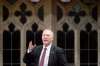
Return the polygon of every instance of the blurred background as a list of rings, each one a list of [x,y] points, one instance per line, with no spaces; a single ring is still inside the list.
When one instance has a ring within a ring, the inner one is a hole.
[[[33,44],[36,43],[36,45],[42,45],[41,36],[43,29],[48,28],[52,29],[53,30],[55,35],[54,40],[54,44],[55,44],[60,47],[62,47],[65,51],[66,59],[68,60],[69,66],[100,66],[100,17],[99,19],[100,13],[100,0],[0,0],[0,66],[26,66],[23,62],[23,57],[25,53],[28,46],[29,41],[33,40]]]

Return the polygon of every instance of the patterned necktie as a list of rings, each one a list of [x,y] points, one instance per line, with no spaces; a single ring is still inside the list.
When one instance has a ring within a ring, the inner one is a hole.
[[[47,48],[44,48],[43,54],[42,54],[39,66],[43,66],[44,64],[44,62],[46,51]]]

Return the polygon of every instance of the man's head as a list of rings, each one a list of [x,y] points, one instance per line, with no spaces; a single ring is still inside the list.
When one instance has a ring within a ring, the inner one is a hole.
[[[54,35],[53,31],[49,29],[45,29],[42,34],[42,40],[44,45],[47,46],[51,43],[52,43]]]

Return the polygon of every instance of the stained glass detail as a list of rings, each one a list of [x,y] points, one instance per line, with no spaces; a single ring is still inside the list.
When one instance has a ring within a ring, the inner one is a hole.
[[[3,6],[3,21],[7,20],[9,16],[9,11],[7,7],[5,6]]]
[[[38,26],[35,22],[32,26],[32,31],[35,32],[37,31],[38,27]]]
[[[44,21],[44,7],[42,6],[38,9],[38,13],[37,14],[40,20]]]
[[[86,14],[84,10],[81,10],[81,9],[80,5],[77,5],[73,7],[73,10],[69,11],[68,15],[70,16],[74,16],[74,22],[77,24],[81,23],[80,22],[80,16],[83,16],[83,18]]]
[[[92,26],[89,22],[88,25],[87,23],[85,27],[87,32],[90,32],[92,30]]]
[[[22,3],[20,6],[20,11],[16,11],[15,14],[15,16],[18,16],[16,17],[21,16],[20,19],[21,23],[24,24],[27,22],[27,17],[25,16],[29,16],[28,17],[32,15],[32,12],[28,10],[26,10],[27,8],[26,4]]]
[[[57,21],[59,21],[63,16],[63,12],[61,8],[59,7],[61,6],[57,6]]]
[[[97,12],[98,14],[97,10],[98,12],[97,7],[96,5],[92,10],[92,15],[93,19],[97,21]]]
[[[5,0],[12,5],[12,4],[16,3],[17,0]]]
[[[12,22],[11,25],[10,23],[8,27],[11,32],[13,32],[15,28],[15,26]]]

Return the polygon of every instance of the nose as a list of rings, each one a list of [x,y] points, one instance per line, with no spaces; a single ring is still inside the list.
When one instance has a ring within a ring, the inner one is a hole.
[[[44,34],[44,38],[47,38],[46,34],[45,36]]]

